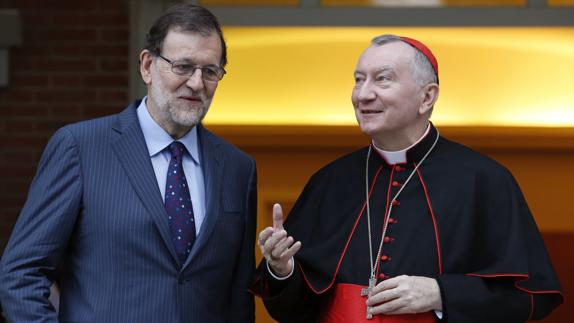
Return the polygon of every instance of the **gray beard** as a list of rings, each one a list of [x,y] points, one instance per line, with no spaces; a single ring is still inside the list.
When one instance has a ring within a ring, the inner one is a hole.
[[[195,109],[191,110],[180,108],[168,103],[168,113],[170,118],[178,124],[188,127],[192,127],[200,123],[204,118],[209,108],[209,105],[200,109]]]

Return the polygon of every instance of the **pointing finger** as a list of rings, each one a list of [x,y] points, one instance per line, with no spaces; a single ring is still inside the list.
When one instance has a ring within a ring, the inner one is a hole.
[[[283,229],[283,213],[280,204],[276,203],[273,206],[273,227],[275,231],[278,231]]]

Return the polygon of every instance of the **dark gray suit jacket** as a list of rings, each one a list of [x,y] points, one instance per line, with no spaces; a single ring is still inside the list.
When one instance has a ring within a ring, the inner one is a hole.
[[[190,255],[183,266],[179,265],[171,240],[167,217],[157,182],[136,113],[139,102],[135,102],[119,114],[67,126],[57,131],[48,143],[31,186],[27,201],[19,217],[0,263],[0,300],[9,322],[172,322],[254,322],[253,296],[246,290],[253,276],[256,220],[256,171],[253,159],[199,125],[198,130],[201,161],[205,179],[206,217]],[[56,280],[61,289],[59,316],[48,301],[49,287]]]

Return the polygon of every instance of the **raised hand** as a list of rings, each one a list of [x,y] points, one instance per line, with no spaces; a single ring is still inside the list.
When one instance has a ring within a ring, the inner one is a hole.
[[[294,265],[293,256],[298,252],[301,247],[301,242],[298,241],[294,243],[294,239],[288,235],[287,231],[283,228],[283,213],[280,205],[276,203],[273,207],[273,227],[268,227],[261,231],[259,235],[258,244],[261,251],[272,271],[279,276],[287,276],[292,270]]]
[[[372,289],[366,304],[371,307],[370,311],[372,315],[383,314],[410,314],[426,312],[434,310],[442,311],[442,303],[439,286],[435,279],[426,277],[402,275],[385,280],[381,282]]]

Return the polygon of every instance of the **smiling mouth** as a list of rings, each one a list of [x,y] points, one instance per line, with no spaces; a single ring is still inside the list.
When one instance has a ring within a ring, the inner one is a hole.
[[[361,110],[361,114],[376,114],[381,113],[384,111],[378,110]]]
[[[188,101],[196,102],[200,102],[202,101],[200,97],[187,96],[183,96],[178,98]]]

